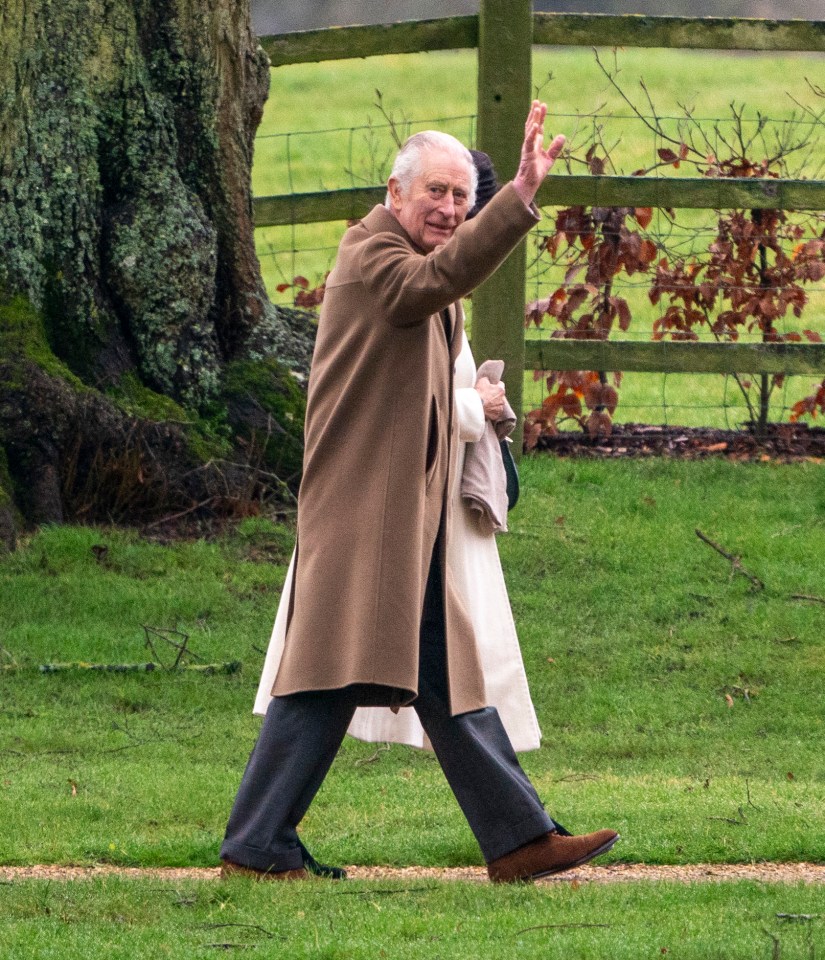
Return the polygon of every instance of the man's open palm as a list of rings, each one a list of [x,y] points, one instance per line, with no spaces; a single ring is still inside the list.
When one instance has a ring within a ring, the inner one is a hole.
[[[542,182],[554,164],[556,159],[563,149],[566,139],[564,135],[557,135],[547,148],[544,147],[544,122],[547,112],[547,105],[534,99],[525,124],[525,135],[522,148],[519,168],[513,185],[527,205],[532,202]]]

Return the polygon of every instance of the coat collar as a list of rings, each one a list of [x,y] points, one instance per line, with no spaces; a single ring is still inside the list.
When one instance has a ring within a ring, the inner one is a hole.
[[[384,206],[379,204],[374,207],[367,216],[363,218],[362,223],[370,233],[390,232],[402,237],[415,252],[425,256],[425,251],[415,244],[393,213]]]

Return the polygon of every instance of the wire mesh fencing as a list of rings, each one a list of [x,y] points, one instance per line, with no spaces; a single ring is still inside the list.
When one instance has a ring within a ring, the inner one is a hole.
[[[543,222],[528,240],[527,317],[519,317],[520,305],[502,323],[524,322],[528,341],[565,337],[647,342],[653,339],[704,342],[822,342],[825,334],[825,216],[821,212],[737,211],[683,208],[590,207],[545,208]],[[643,173],[667,183],[668,176],[725,177],[821,177],[824,153],[820,140],[824,117],[809,108],[774,120],[732,106],[729,117],[698,117],[690,110],[664,115],[651,109],[553,115],[552,128],[571,130],[567,152],[554,175]],[[775,422],[815,416],[819,408],[800,411],[800,404],[815,395],[822,376],[791,377],[738,374],[629,373],[594,371],[616,390],[618,403],[611,412],[614,421],[736,428],[753,425],[760,414]],[[385,182],[397,147],[411,133],[431,127],[448,131],[470,145],[476,140],[474,115],[396,120],[386,115],[383,123],[260,136],[257,146],[255,194],[339,190]],[[257,231],[258,252],[269,294],[275,303],[317,307],[346,222],[270,226]],[[525,411],[544,405],[559,387],[559,371],[525,372]],[[560,430],[584,427],[587,390],[578,385],[579,411],[572,400],[553,421]],[[466,310],[471,334],[472,305]]]

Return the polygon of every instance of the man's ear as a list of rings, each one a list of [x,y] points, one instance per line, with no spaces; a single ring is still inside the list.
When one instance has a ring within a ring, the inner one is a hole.
[[[401,196],[402,193],[400,184],[396,177],[390,177],[388,184],[388,190],[393,211],[397,213],[400,210],[402,201]]]

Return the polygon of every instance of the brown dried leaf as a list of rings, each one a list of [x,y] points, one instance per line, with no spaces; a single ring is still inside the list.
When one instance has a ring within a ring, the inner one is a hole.
[[[586,425],[589,436],[594,439],[598,437],[608,438],[612,431],[612,420],[607,411],[594,411],[588,418]]]
[[[588,409],[593,410],[602,403],[602,384],[597,380],[587,384],[584,393],[584,400]]]
[[[541,298],[528,303],[525,308],[525,325],[529,326],[531,322],[538,326],[541,324],[543,316],[547,312],[550,305],[550,298]]]
[[[526,451],[531,451],[536,447],[542,432],[542,427],[540,423],[534,420],[525,420],[524,429],[524,446]]]
[[[601,402],[604,406],[609,414],[612,416],[616,409],[618,402],[618,391],[612,386],[608,384],[602,385]]]
[[[606,167],[606,159],[594,156],[588,160],[588,166],[589,172],[593,175],[603,175]]]
[[[643,268],[647,268],[655,259],[658,251],[654,242],[646,238],[641,241],[638,258]]]
[[[568,393],[562,398],[561,406],[565,414],[570,417],[579,417],[582,413],[582,406],[580,397],[574,393]]]
[[[626,300],[617,296],[615,299],[619,320],[619,326],[622,331],[627,331],[631,322],[631,314],[630,309]]]

